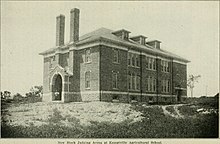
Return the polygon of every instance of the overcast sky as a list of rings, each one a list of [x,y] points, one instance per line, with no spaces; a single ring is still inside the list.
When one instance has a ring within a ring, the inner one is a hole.
[[[131,31],[131,35],[136,35],[141,34],[147,36],[148,40],[157,39],[161,41],[164,49],[179,55],[191,61],[188,65],[187,71],[188,75],[191,74],[196,75],[200,74],[202,76],[199,80],[195,87],[194,92],[196,96],[206,95],[206,86],[208,95],[213,95],[219,92],[219,2],[170,2],[109,2],[3,2],[1,6],[1,90],[8,90],[14,93],[19,93],[23,94],[29,91],[30,87],[36,85],[42,85],[43,77],[43,57],[39,53],[50,48],[55,46],[56,18],[60,13],[66,15],[65,36],[65,41],[69,42],[70,10],[75,7],[80,8],[80,35],[90,32],[101,27],[108,28],[114,30],[118,30],[123,28]]]

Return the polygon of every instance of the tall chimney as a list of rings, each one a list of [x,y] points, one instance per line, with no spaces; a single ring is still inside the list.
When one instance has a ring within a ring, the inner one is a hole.
[[[79,39],[79,18],[80,10],[76,8],[72,9],[70,12],[71,16],[70,21],[70,42],[77,42]]]
[[[65,25],[65,16],[61,14],[62,15],[57,16],[56,19],[56,46],[59,46],[64,45],[64,39]]]

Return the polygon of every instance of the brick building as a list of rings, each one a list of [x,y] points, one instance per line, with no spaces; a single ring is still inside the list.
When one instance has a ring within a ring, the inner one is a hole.
[[[43,101],[60,101],[64,102],[79,101],[110,101],[129,102],[135,101],[150,102],[180,102],[187,96],[187,64],[189,61],[181,57],[161,49],[161,42],[157,40],[151,41],[146,41],[146,37],[141,35],[133,37],[129,37],[130,31],[122,29],[117,31],[114,31],[104,28],[99,29],[79,37],[79,20],[80,10],[75,8],[70,11],[70,41],[64,45],[65,15],[59,15],[56,19],[56,47],[52,48],[41,53],[44,57],[43,90]]]

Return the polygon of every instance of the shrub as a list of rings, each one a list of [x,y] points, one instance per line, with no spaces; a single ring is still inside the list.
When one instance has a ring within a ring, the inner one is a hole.
[[[49,117],[48,121],[51,123],[59,123],[61,121],[67,119],[62,116],[60,111],[56,108],[54,109],[53,110],[53,115]]]
[[[192,116],[198,113],[195,111],[198,109],[196,107],[192,107],[188,105],[184,105],[182,106],[181,106],[177,109],[181,112],[180,113],[186,116]]]
[[[175,111],[173,106],[167,106],[166,109],[168,111],[172,114],[177,115],[176,111]]]

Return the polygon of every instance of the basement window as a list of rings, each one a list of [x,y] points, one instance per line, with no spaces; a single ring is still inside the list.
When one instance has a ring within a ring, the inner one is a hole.
[[[113,94],[112,99],[113,104],[114,102],[118,103],[119,101],[119,96],[118,95],[114,95]]]
[[[153,102],[153,97],[149,97],[149,102]]]

